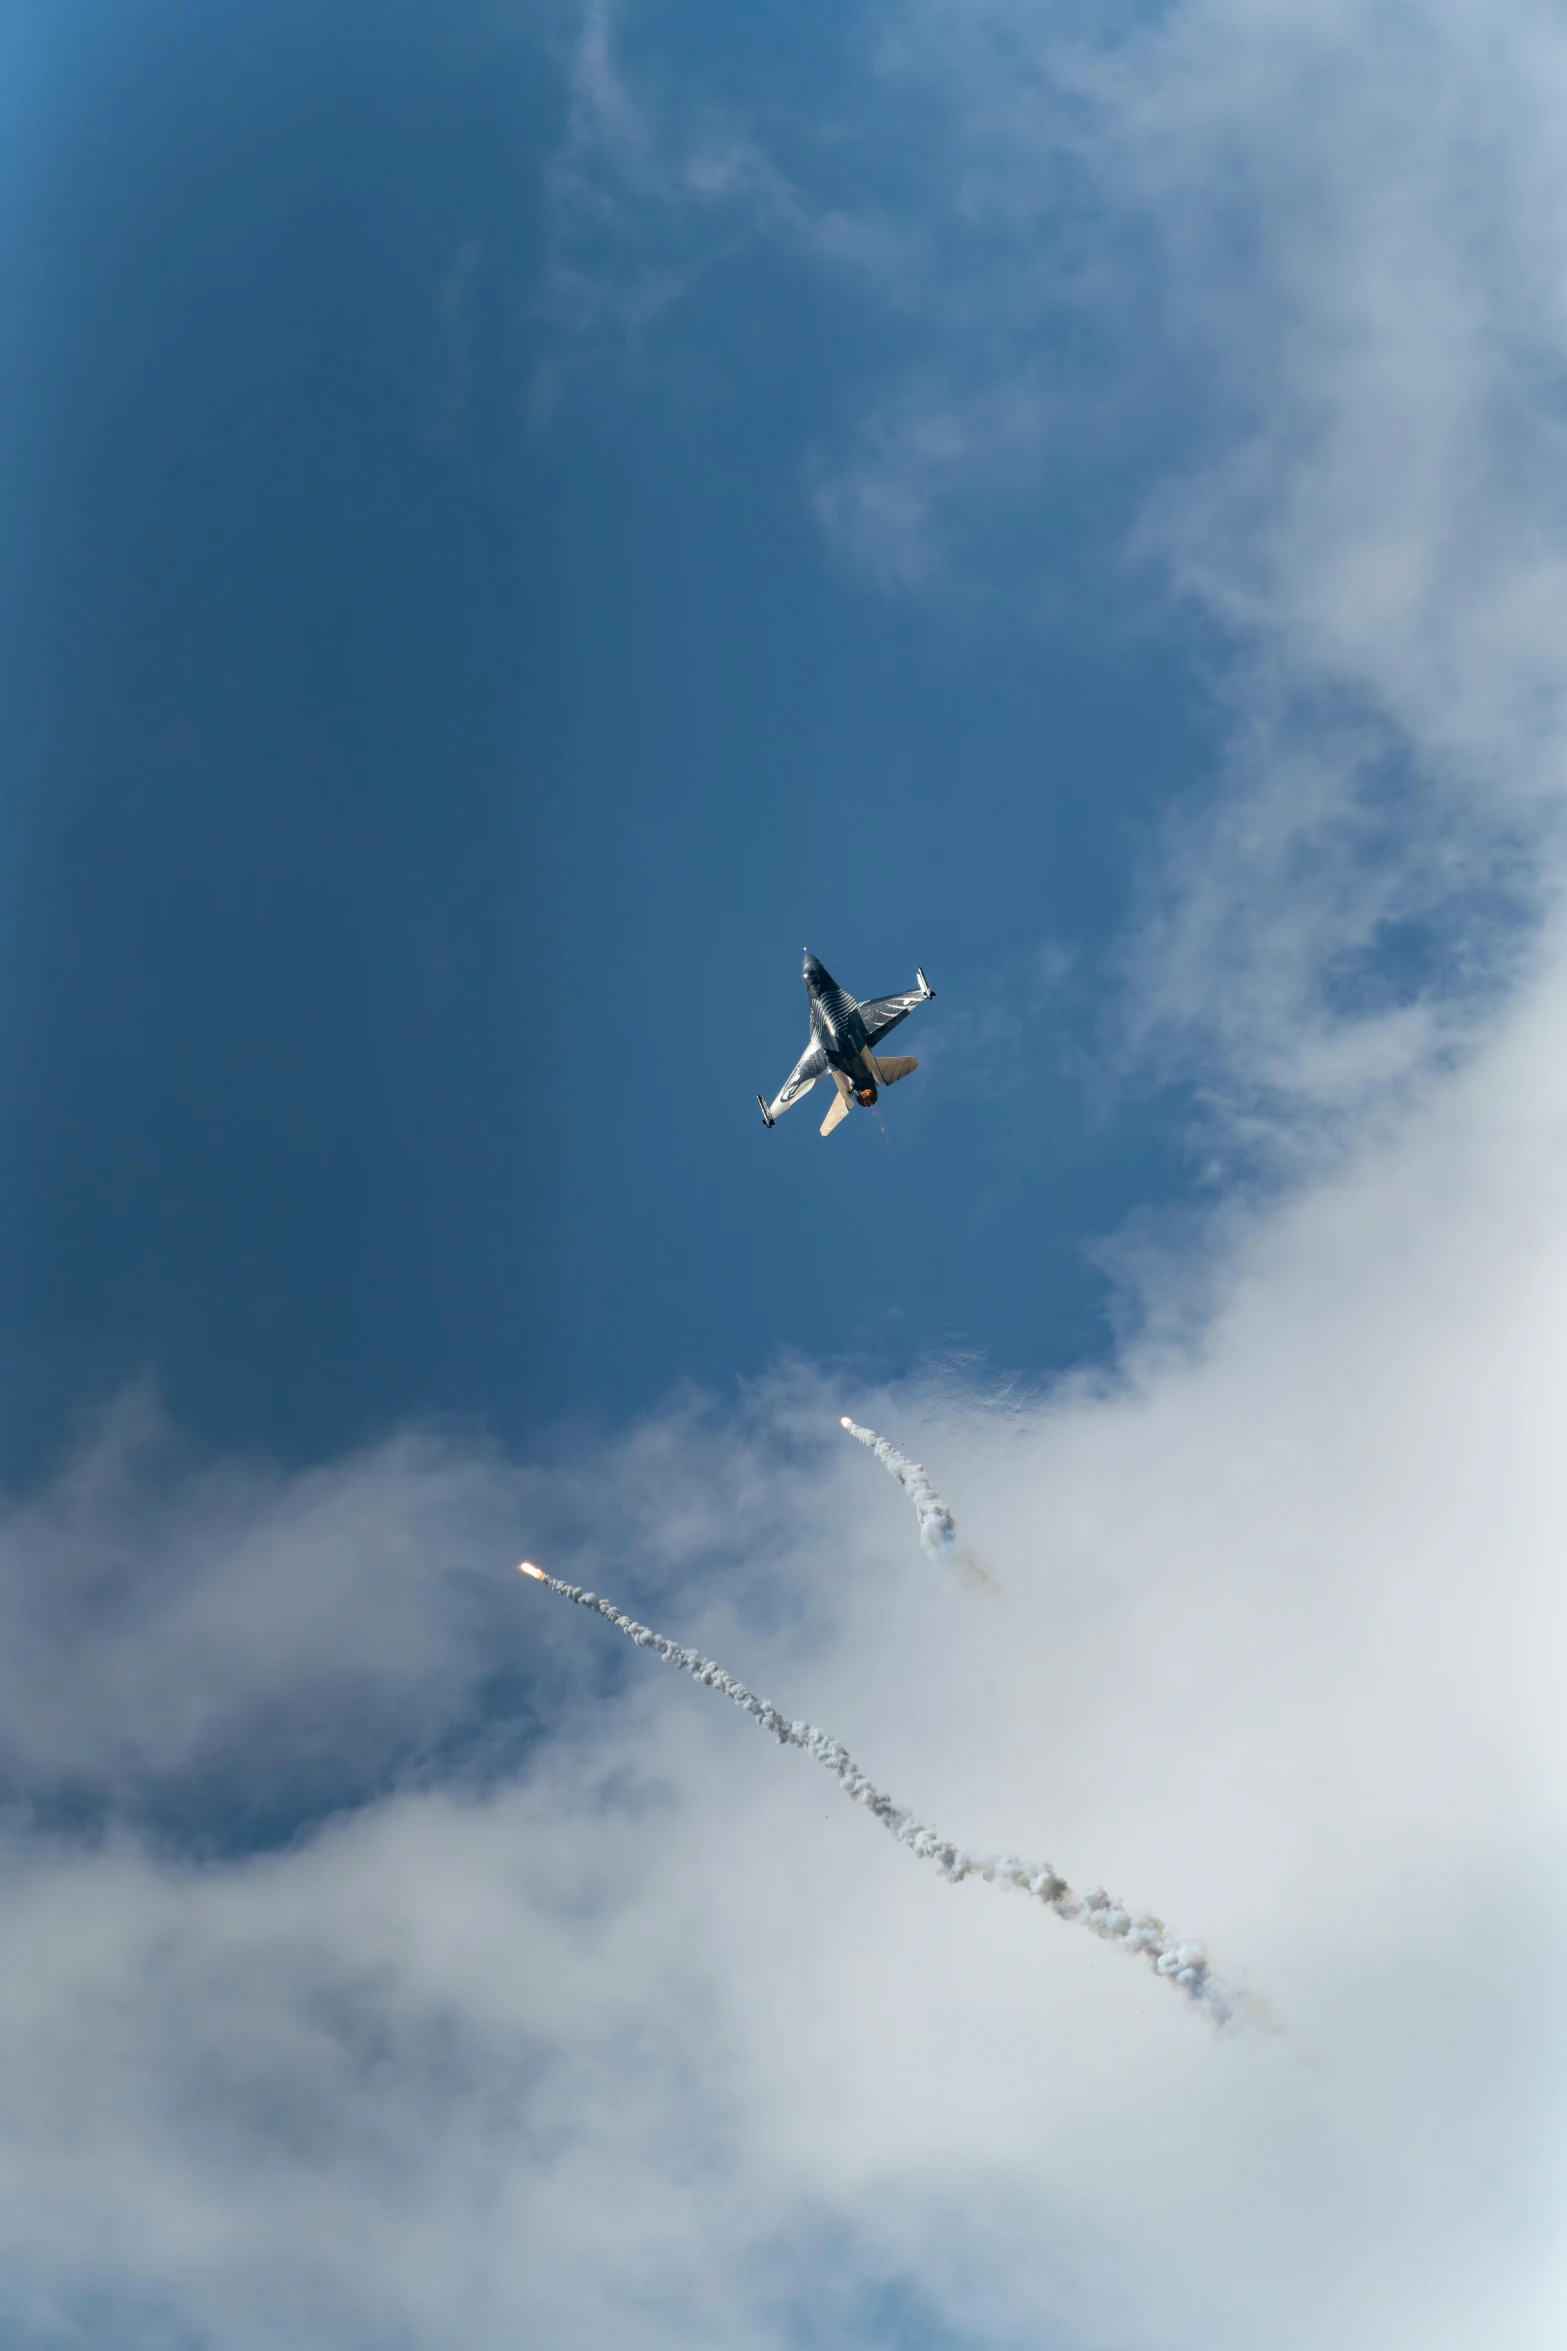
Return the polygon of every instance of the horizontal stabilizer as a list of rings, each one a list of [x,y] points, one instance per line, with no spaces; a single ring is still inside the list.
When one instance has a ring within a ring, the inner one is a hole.
[[[881,1082],[890,1085],[911,1073],[918,1067],[917,1057],[903,1056],[894,1057],[880,1056],[878,1060],[878,1071]]]
[[[821,1125],[820,1132],[824,1137],[832,1132],[848,1114],[851,1099],[846,1091],[838,1092]]]

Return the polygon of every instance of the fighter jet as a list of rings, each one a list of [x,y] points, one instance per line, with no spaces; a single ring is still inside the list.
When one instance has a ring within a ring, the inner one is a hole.
[[[876,1103],[879,1087],[897,1082],[918,1067],[915,1057],[881,1057],[872,1049],[913,1010],[935,994],[919,967],[915,990],[860,1004],[840,988],[823,965],[807,951],[803,968],[809,1011],[811,1042],[771,1104],[756,1096],[765,1125],[771,1129],[777,1117],[809,1091],[819,1077],[830,1076],[837,1091],[819,1131],[826,1137],[847,1115],[852,1103],[868,1108]]]

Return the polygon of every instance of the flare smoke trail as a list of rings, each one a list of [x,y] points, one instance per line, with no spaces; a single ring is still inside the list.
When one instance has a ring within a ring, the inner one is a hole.
[[[911,1497],[918,1521],[921,1545],[934,1560],[947,1558],[956,1550],[956,1526],[950,1510],[930,1482],[924,1467],[911,1459],[890,1441],[844,1415],[840,1424],[860,1443],[868,1448]]]
[[[808,1722],[790,1721],[698,1651],[676,1644],[636,1621],[596,1594],[547,1574],[529,1561],[519,1571],[582,1607],[598,1613],[627,1638],[731,1699],[783,1745],[803,1748],[835,1776],[850,1799],[868,1809],[894,1837],[921,1858],[931,1860],[953,1884],[974,1875],[994,1885],[1017,1887],[1066,1920],[1078,1920],[1106,1941],[1147,1959],[1155,1973],[1172,1981],[1219,2024],[1229,2023],[1239,2013],[1244,1997],[1212,1972],[1200,1945],[1175,1940],[1156,1915],[1134,1915],[1098,1887],[1080,1896],[1050,1867],[1029,1865],[1013,1856],[973,1856],[945,1840],[873,1785],[841,1744]]]
[[[844,1415],[840,1425],[873,1453],[913,1500],[918,1521],[921,1546],[928,1556],[952,1567],[967,1586],[994,1594],[996,1587],[994,1576],[972,1552],[957,1550],[956,1526],[949,1508],[931,1484],[925,1470],[888,1440]]]

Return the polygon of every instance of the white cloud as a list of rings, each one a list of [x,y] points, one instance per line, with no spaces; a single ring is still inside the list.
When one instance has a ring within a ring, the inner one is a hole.
[[[94,1432],[52,1488],[9,1510],[0,1529],[0,1766],[6,1785],[42,1799],[133,1809],[153,1791],[218,1777],[231,1806],[236,1786],[306,1792],[378,1772],[443,1734],[470,1706],[487,1668],[481,1625],[466,1606],[463,1575],[501,1544],[529,1481],[469,1447],[419,1435],[401,1437],[300,1478],[240,1464],[182,1462],[172,1433],[148,1396],[132,1393]]]
[[[1020,1899],[942,1884],[729,1706],[631,1651],[619,1697],[576,1695],[517,1782],[407,1788],[264,1857],[203,1864],[124,1832],[87,1843],[13,1832],[4,1863],[0,2258],[15,2334],[99,2302],[115,2341],[500,2343],[758,2346],[876,2338],[858,2295],[903,2278],[962,2342],[1367,2351],[1547,2351],[1567,2309],[1560,2255],[1563,1843],[1567,1748],[1559,1702],[1567,1353],[1567,1095],[1557,1045],[1567,988],[1559,975],[1328,1181],[1232,1238],[1223,1299],[1196,1350],[1134,1353],[1118,1380],[1002,1408],[968,1396],[844,1398],[919,1450],[1003,1587],[998,1601],[961,1590],[922,1557],[903,1496],[830,1425],[836,1398],[808,1378],[757,1397],[742,1423],[676,1417],[588,1464],[576,1503],[611,1588],[844,1739],[891,1790],[965,1842],[1012,1845],[1155,1906],[1268,1996],[1284,2030],[1219,2042],[1165,1985]],[[386,1639],[333,1499],[346,1481],[377,1524],[413,1510],[432,1561],[448,1555],[442,1513],[503,1525],[520,1497],[496,1464],[389,1452],[324,1487],[265,1490],[262,1530],[292,1520],[370,1653]],[[614,1635],[510,1575],[495,1571],[522,1638],[598,1664]],[[319,1635],[313,1584],[263,1540],[274,1649],[301,1655]],[[250,1638],[244,1599],[221,1555],[202,1606]],[[737,1564],[648,1603],[687,1547]],[[161,1690],[154,1650],[131,1647],[149,1694]]]

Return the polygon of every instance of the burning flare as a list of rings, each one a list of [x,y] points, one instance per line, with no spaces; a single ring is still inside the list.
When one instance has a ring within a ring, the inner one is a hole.
[[[673,1642],[625,1615],[608,1601],[524,1561],[519,1570],[574,1603],[599,1614],[637,1646],[654,1650],[662,1659],[731,1699],[783,1745],[804,1749],[833,1774],[851,1800],[864,1806],[896,1839],[955,1883],[969,1876],[1025,1892],[1064,1919],[1080,1921],[1101,1938],[1147,1960],[1155,1973],[1172,1981],[1221,2026],[1235,2019],[1245,1998],[1212,1972],[1201,1945],[1176,1940],[1155,1915],[1133,1913],[1098,1887],[1079,1896],[1049,1865],[1032,1865],[1012,1856],[974,1856],[951,1844],[873,1785],[841,1744],[808,1722],[790,1721],[701,1653]]]

